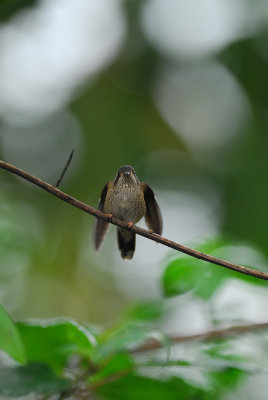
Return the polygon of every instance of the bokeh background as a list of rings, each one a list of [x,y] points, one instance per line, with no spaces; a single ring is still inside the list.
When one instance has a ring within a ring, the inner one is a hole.
[[[229,260],[267,269],[268,245],[268,134],[268,2],[264,0],[154,0],[141,1],[97,0],[50,0],[30,1],[0,0],[0,152],[1,158],[51,183],[56,182],[71,150],[75,149],[74,158],[61,186],[62,190],[93,206],[97,206],[99,195],[105,183],[114,177],[121,164],[132,164],[141,180],[153,187],[163,214],[165,237],[193,246],[206,240],[221,236],[228,237],[233,244],[225,252]],[[122,261],[117,249],[115,227],[111,228],[100,251],[95,253],[92,243],[93,218],[5,171],[0,171],[0,300],[16,318],[46,318],[62,315],[108,327],[130,305],[142,300],[160,299],[162,295],[159,279],[168,259],[174,255],[173,251],[138,236],[134,261]],[[175,333],[193,333],[211,328],[215,319],[233,323],[238,321],[259,322],[268,319],[267,289],[236,280],[235,275],[220,287],[209,306],[203,301],[187,295],[176,300],[173,316],[165,321],[165,330]]]

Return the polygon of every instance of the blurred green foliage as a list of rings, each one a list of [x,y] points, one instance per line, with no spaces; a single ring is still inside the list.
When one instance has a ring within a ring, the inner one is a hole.
[[[167,332],[178,330],[178,335],[186,336],[189,329],[212,329],[236,323],[251,323],[268,317],[266,313],[267,283],[172,252],[155,260],[149,245],[131,266],[122,264],[117,251],[114,236],[111,246],[108,238],[101,252],[96,255],[91,244],[92,218],[1,170],[0,219],[0,302],[7,306],[14,318],[0,304],[0,395],[14,398],[32,393],[45,399],[56,394],[62,399],[75,395],[107,400],[174,400],[202,400],[244,398],[238,389],[256,376],[267,377],[267,338],[265,334],[173,345]],[[75,147],[74,159],[61,186],[64,191],[94,206],[105,183],[113,177],[121,164],[133,164],[140,179],[149,183],[162,196],[160,206],[164,214],[164,235],[174,240],[178,230],[186,243],[188,225],[200,251],[238,262],[253,267],[267,269],[268,205],[267,108],[268,101],[267,56],[268,24],[261,25],[252,35],[243,36],[207,58],[224,67],[241,87],[250,110],[238,137],[227,147],[191,148],[178,131],[173,130],[158,108],[153,93],[159,70],[165,65],[176,64],[178,71],[199,64],[202,60],[171,60],[146,41],[141,29],[140,16],[143,1],[124,1],[123,8],[127,29],[121,49],[111,64],[77,84],[61,110],[53,110],[51,120],[36,121],[31,129],[42,132],[31,140],[38,143],[34,151],[25,138],[28,127],[15,121],[13,128],[18,130],[17,136],[11,138],[11,153],[4,144],[8,132],[6,119],[0,120],[1,158],[6,160],[7,154],[12,154],[19,168],[30,162],[32,173],[55,183],[70,150]],[[0,0],[0,34],[6,34],[9,28],[19,34],[20,28],[13,24],[15,19],[46,2],[29,0]],[[223,314],[217,313],[217,296],[221,296],[227,285],[243,283],[246,297],[233,296],[230,304],[223,303]],[[161,350],[146,352],[135,351],[148,340],[155,340],[160,343]],[[177,212],[186,205],[191,206],[190,198],[194,198],[198,217],[193,210],[184,217]],[[210,220],[216,236],[207,241],[206,219]],[[50,147],[46,140],[52,124],[55,118],[55,137]],[[63,126],[64,136],[56,135],[66,115],[71,118]],[[209,207],[209,213],[199,220],[202,213],[201,200]],[[194,317],[188,311],[194,305],[200,307]],[[240,306],[244,300],[247,314],[240,315]],[[52,174],[40,166],[45,159],[45,167],[52,166]],[[36,55],[29,52],[26,58],[34,61]],[[169,222],[170,203],[175,204]],[[250,294],[263,299],[254,302]],[[20,36],[27,39],[27,28]],[[72,40],[67,35],[68,46],[72,46]],[[258,391],[254,388],[254,398],[258,399]],[[153,269],[147,266],[152,257]],[[138,238],[137,253],[142,246]],[[68,128],[74,136],[67,137]],[[51,90],[49,103],[54,98]],[[20,64],[11,66],[20,70]],[[198,316],[202,323],[197,327]],[[43,79],[50,73],[46,70]]]
[[[19,11],[24,9],[25,7],[29,7],[37,4],[37,0],[0,0],[0,22],[5,20],[11,17]]]
[[[220,209],[216,207],[207,218],[220,220],[219,233],[255,246],[264,256],[268,256],[267,245],[267,164],[266,147],[267,141],[265,112],[267,100],[267,63],[257,47],[266,42],[267,32],[263,29],[250,38],[237,41],[216,54],[214,58],[228,68],[242,87],[248,97],[253,110],[253,118],[249,118],[241,136],[227,149],[214,154],[213,150],[205,152],[199,149],[200,161],[192,154],[178,134],[173,131],[158,111],[152,97],[152,88],[158,69],[164,61],[162,56],[145,41],[140,29],[139,18],[141,2],[125,1],[124,8],[128,29],[124,44],[112,65],[103,70],[89,83],[85,82],[74,94],[69,108],[81,130],[81,136],[77,143],[73,161],[62,184],[63,190],[94,206],[105,183],[113,178],[119,166],[125,163],[132,164],[141,180],[147,181],[157,192],[168,191],[175,200],[177,192],[199,193],[206,182],[215,187],[220,195]],[[115,253],[115,237],[111,247],[106,241],[99,254],[104,254],[104,258],[95,256],[91,241],[92,218],[75,210],[0,170],[0,176],[4,195],[0,205],[1,221],[8,219],[10,227],[1,229],[1,253],[18,254],[26,262],[24,267],[10,259],[6,258],[2,269],[5,273],[5,285],[14,284],[18,271],[22,279],[16,284],[17,302],[11,292],[2,294],[3,300],[12,305],[16,317],[51,317],[62,315],[98,323],[111,323],[122,308],[122,304],[132,302],[118,287],[112,268],[106,268]],[[173,226],[169,225],[164,217],[164,235],[170,237],[178,223],[180,230],[187,230],[188,220],[180,222],[174,213]],[[6,25],[12,20],[11,15],[4,15],[5,6],[14,4],[14,10],[21,11],[22,2],[4,0],[0,5]],[[54,148],[43,151],[48,165]],[[36,173],[39,161],[38,156],[29,172]],[[22,159],[36,158],[34,154],[24,156],[22,148],[19,155]],[[55,169],[52,182],[56,181],[61,171]],[[68,154],[60,154],[63,166]],[[119,257],[114,259],[113,266],[120,262]],[[185,63],[178,61],[178,69]],[[163,197],[161,208],[166,208]],[[204,200],[210,200],[209,191]],[[20,206],[27,204],[27,210]]]
[[[7,353],[12,357],[19,362],[24,363],[26,360],[24,349],[19,333],[17,328],[4,308],[0,304],[0,320],[1,324],[0,343],[0,348]]]
[[[0,393],[3,395],[10,397],[18,397],[25,396],[33,392],[44,395],[51,395],[58,392],[66,390],[70,385],[67,379],[56,377],[49,368],[41,364],[30,364],[24,367],[16,367],[8,368],[1,372]]]
[[[235,390],[248,376],[266,372],[265,367],[256,365],[252,357],[245,355],[233,345],[233,339],[228,337],[195,343],[195,356],[191,355],[181,357],[175,356],[174,345],[168,336],[156,327],[162,319],[167,317],[173,306],[167,305],[165,299],[153,301],[142,302],[129,309],[117,323],[105,330],[100,327],[80,324],[70,319],[36,320],[15,323],[1,305],[0,312],[0,348],[22,366],[4,367],[1,372],[0,393],[7,397],[18,397],[33,393],[44,395],[48,398],[55,394],[66,397],[85,395],[90,397],[93,393],[100,399],[180,399],[220,399],[231,391]],[[214,292],[228,277],[232,272],[204,263],[200,266],[199,261],[185,256],[168,261],[161,281],[165,296],[179,296],[190,290],[195,296],[209,301]],[[215,239],[198,247],[202,252],[228,248],[226,240]],[[153,340],[159,342],[160,353],[158,348],[148,353],[139,347]],[[266,336],[260,336],[255,345],[258,350],[266,346]],[[202,383],[195,379],[201,373]],[[251,284],[258,283],[263,281],[254,279]],[[189,369],[189,374],[185,376],[185,370]],[[159,371],[166,371],[162,377]]]
[[[186,359],[175,359],[167,354],[159,360],[159,355],[151,353],[149,357],[139,357],[139,353],[134,353],[141,343],[146,343],[151,336],[159,341],[162,334],[156,334],[151,321],[151,327],[127,320],[105,332],[98,334],[89,328],[81,328],[78,324],[71,321],[37,321],[26,324],[12,322],[7,314],[2,312],[0,323],[2,329],[10,329],[20,333],[20,341],[22,349],[17,347],[17,337],[10,336],[8,346],[6,346],[6,338],[0,338],[0,347],[17,361],[26,362],[25,366],[6,367],[1,371],[0,394],[10,397],[20,397],[33,392],[48,396],[59,393],[67,397],[82,393],[89,395],[96,393],[100,399],[164,399],[168,398],[181,399],[214,399],[231,390],[248,375],[256,373],[256,368],[250,359],[234,356],[227,356],[217,347],[217,341],[209,347],[202,342],[198,344],[198,356],[196,360]],[[194,381],[195,372],[201,369],[205,379],[201,386]],[[159,378],[158,368],[166,368],[166,378]],[[186,380],[183,374],[184,368],[189,368],[192,372]],[[221,339],[221,349],[224,343],[228,346],[229,339]],[[27,359],[19,359],[23,348]],[[143,320],[144,313],[140,312]],[[65,377],[68,370],[68,379]],[[265,372],[260,367],[259,371]]]
[[[194,295],[208,301],[224,282],[233,278],[266,287],[266,281],[250,276],[234,272],[226,268],[219,267],[191,257],[182,255],[175,258],[167,264],[162,277],[163,292],[166,297],[183,294],[190,290],[194,290]],[[215,239],[214,241],[210,241],[202,245],[196,246],[194,247],[201,252],[206,253],[219,258],[228,258],[228,242],[225,240]],[[254,269],[254,266],[248,266]]]
[[[85,329],[76,322],[67,320],[59,321],[54,320],[50,322],[24,323],[18,323],[17,326],[20,334],[23,340],[27,362],[44,362],[56,371],[61,371],[66,364],[66,362],[71,354],[83,355],[88,356],[93,345],[94,341],[94,337],[86,334]]]

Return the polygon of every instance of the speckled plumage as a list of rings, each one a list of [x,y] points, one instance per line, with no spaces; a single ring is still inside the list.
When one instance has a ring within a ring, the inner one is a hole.
[[[123,185],[113,186],[112,184],[110,190],[108,189],[104,205],[104,213],[111,214],[117,218],[127,222],[131,221],[134,223],[138,222],[145,214],[146,210],[144,195],[141,189],[139,184],[133,185],[121,184]]]
[[[146,223],[150,229],[156,233],[161,234],[162,230],[162,220],[160,211],[152,190],[149,186],[139,181],[133,168],[127,165],[120,168],[113,182],[109,181],[105,186],[101,194],[98,209],[107,214],[112,214],[113,216],[126,222],[137,223],[144,215]],[[118,246],[123,259],[132,259],[135,248],[135,233],[123,228],[117,228]],[[108,228],[108,223],[97,218],[94,229],[94,244],[97,251],[103,239]]]

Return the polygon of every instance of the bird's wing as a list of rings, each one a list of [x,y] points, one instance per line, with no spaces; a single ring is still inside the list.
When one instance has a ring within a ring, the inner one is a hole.
[[[154,194],[153,190],[146,184],[142,182],[141,184],[141,188],[144,194],[144,198],[146,207],[145,220],[148,227],[150,229],[154,232],[160,235],[161,235],[162,231],[162,218],[160,210],[156,200]]]
[[[98,250],[101,244],[108,229],[109,225],[109,223],[103,220],[96,218],[94,223],[93,234],[93,241],[95,249]],[[100,200],[99,198],[98,210],[102,211],[103,213],[104,209],[104,203],[106,198],[107,192],[109,185],[113,182],[109,181],[104,187],[101,193]]]

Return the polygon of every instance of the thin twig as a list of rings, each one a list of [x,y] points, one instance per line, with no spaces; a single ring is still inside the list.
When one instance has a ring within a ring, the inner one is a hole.
[[[71,152],[62,172],[55,186],[57,188],[58,188],[68,168],[71,162],[73,156],[74,150],[74,148]]]
[[[0,168],[4,169],[19,176],[28,181],[29,181],[47,191],[53,195],[81,210],[87,213],[117,226],[130,230],[139,235],[159,243],[195,258],[203,260],[213,264],[227,268],[243,274],[252,276],[264,280],[268,280],[268,273],[243,266],[200,252],[183,245],[167,239],[161,236],[141,228],[134,225],[131,227],[125,222],[114,217],[112,217],[82,202],[63,192],[54,186],[20,169],[10,164],[0,160]]]
[[[252,332],[257,331],[268,329],[268,322],[264,323],[260,323],[256,324],[235,326],[218,330],[214,330],[203,333],[193,335],[183,336],[172,336],[168,338],[171,344],[178,344],[198,340],[213,340],[231,336],[239,335]],[[152,339],[147,342],[136,349],[132,350],[132,353],[136,353],[159,349],[163,347],[163,344]]]

